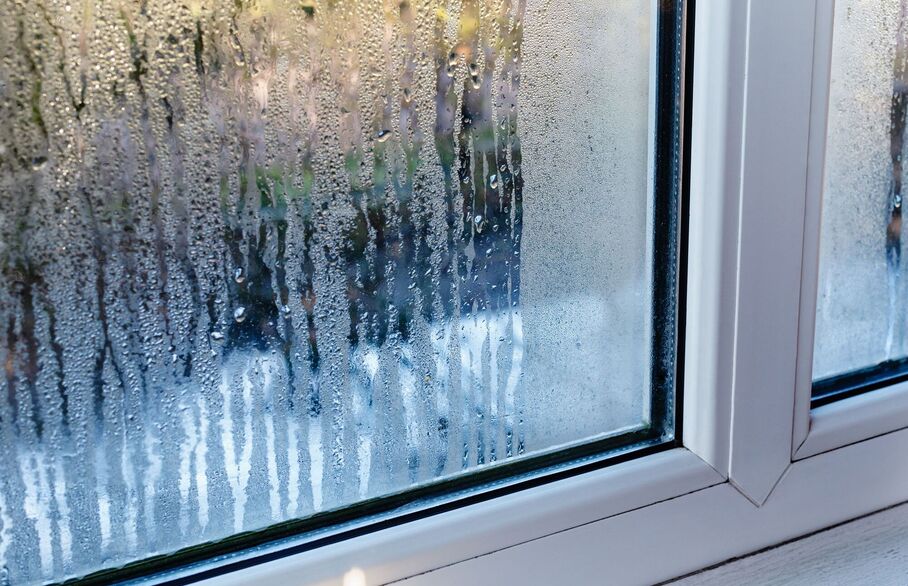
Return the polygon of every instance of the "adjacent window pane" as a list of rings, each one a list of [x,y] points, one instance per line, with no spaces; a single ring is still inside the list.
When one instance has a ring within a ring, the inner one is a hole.
[[[653,3],[647,0],[543,2],[539,0],[231,2],[22,3],[0,0],[0,364],[0,572],[16,584],[91,572],[477,470],[612,436],[670,438],[675,223],[671,216],[674,194],[654,191],[656,77]],[[661,106],[666,136],[676,136],[675,102]]]
[[[836,1],[822,217],[819,285],[814,358],[814,379],[825,379],[871,366],[892,370],[892,362],[908,357],[908,303],[902,221],[906,115],[908,111],[908,1],[890,0],[870,2],[862,0],[840,0]]]

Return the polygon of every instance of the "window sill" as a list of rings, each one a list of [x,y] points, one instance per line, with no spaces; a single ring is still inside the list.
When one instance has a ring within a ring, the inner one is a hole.
[[[806,439],[793,455],[796,460],[812,456],[846,445],[891,432],[908,426],[908,382],[906,382],[831,403],[811,410],[809,431]]]
[[[408,586],[443,586],[470,583],[499,583],[506,573],[508,582],[525,584],[576,583],[649,584],[671,579],[908,500],[908,466],[903,455],[908,452],[908,430],[902,430],[796,462],[790,466],[765,504],[758,508],[727,482],[677,498],[456,564],[405,581]]]
[[[298,583],[301,575],[311,584],[342,584],[342,576],[355,566],[365,573],[368,584],[381,584],[403,579],[488,553],[508,549],[553,535],[570,534],[591,523],[722,483],[725,479],[689,450],[678,448],[548,484],[316,549],[229,573],[200,583],[221,586],[255,583],[272,584]]]

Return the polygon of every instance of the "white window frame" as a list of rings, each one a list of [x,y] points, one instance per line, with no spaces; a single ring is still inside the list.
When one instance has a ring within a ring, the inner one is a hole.
[[[401,582],[411,585],[602,583],[613,584],[656,583],[904,501],[908,495],[908,384],[897,385],[810,410],[810,392],[820,209],[834,0],[700,0],[696,8],[691,156],[690,218],[682,448],[673,449],[250,567],[205,581],[211,584],[345,584]]]

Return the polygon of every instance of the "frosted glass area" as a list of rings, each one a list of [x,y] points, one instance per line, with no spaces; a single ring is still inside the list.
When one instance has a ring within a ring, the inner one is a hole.
[[[652,289],[651,102],[651,0],[362,0],[209,0],[118,2],[0,0],[0,550],[0,584],[25,584],[77,575],[380,496],[447,476],[648,425]]]
[[[901,0],[836,0],[825,175],[822,211],[820,268],[814,361],[814,379],[826,377],[908,356],[906,330],[908,311],[902,218],[906,113],[908,105],[908,42],[908,2]]]

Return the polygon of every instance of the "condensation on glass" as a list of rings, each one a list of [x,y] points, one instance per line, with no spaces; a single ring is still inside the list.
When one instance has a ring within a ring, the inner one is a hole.
[[[0,365],[0,582],[27,583],[75,575],[327,510],[483,466],[649,425],[652,312],[652,193],[649,162],[652,136],[652,3],[646,0],[244,1],[209,0],[120,2],[0,0]]]
[[[822,212],[818,299],[814,359],[814,379],[824,378],[908,356],[908,287],[904,254],[906,236],[902,220],[905,175],[903,161],[906,151],[906,115],[908,111],[908,0],[836,0]]]

